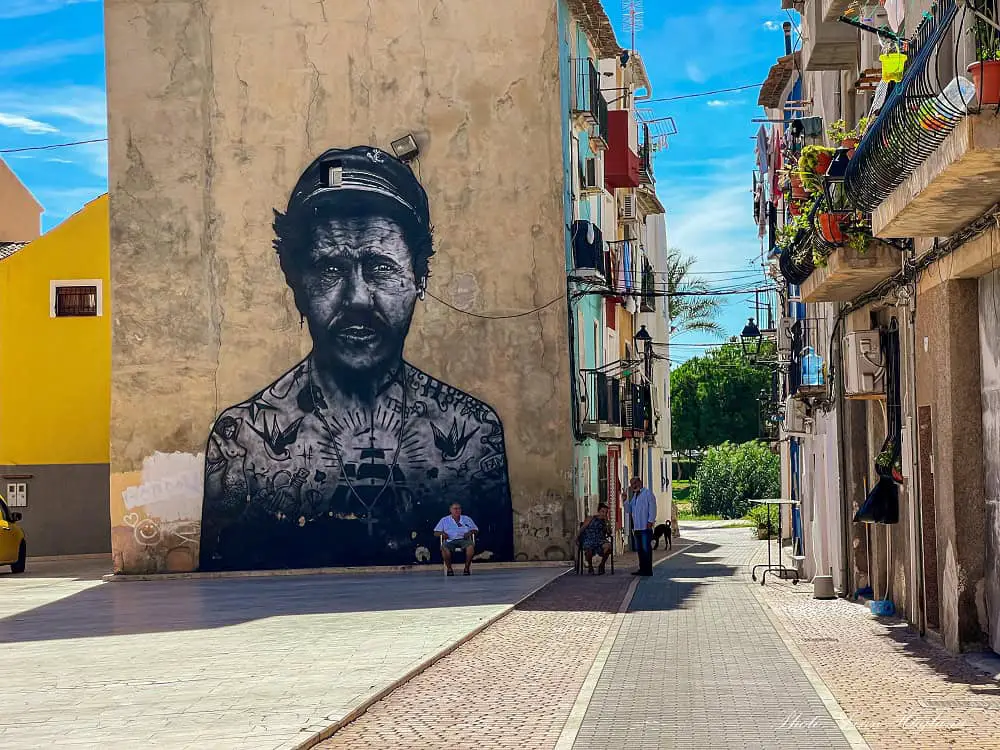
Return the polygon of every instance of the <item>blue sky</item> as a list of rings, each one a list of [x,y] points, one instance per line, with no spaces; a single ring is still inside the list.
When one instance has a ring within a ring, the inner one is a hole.
[[[674,116],[679,132],[656,158],[657,189],[667,209],[669,243],[698,257],[698,267],[720,286],[734,281],[717,271],[752,268],[760,248],[752,218],[751,175],[754,161],[751,137],[757,128],[750,120],[761,112],[756,106],[756,89],[741,92],[649,105],[655,117]],[[0,0],[0,150],[106,137],[102,2],[98,0]],[[646,0],[644,26],[635,40],[654,85],[654,98],[677,96],[762,81],[774,59],[784,51],[780,24],[786,18],[778,0],[684,4],[669,0]],[[107,145],[100,143],[78,147],[4,155],[10,165],[45,206],[44,227],[50,229],[107,188]],[[722,322],[727,332],[738,333],[750,312],[748,300],[728,297]],[[629,44],[621,18],[621,0],[603,0],[621,41]],[[682,345],[706,341],[704,335],[680,337],[671,358],[681,360],[696,350]]]

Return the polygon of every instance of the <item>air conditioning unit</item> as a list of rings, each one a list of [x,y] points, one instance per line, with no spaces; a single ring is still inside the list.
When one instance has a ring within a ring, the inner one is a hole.
[[[811,428],[812,420],[807,417],[805,404],[800,400],[793,397],[788,397],[785,401],[784,413],[781,426],[782,432],[788,435],[799,436],[803,436],[811,434]]]
[[[631,192],[623,195],[619,203],[619,217],[624,220],[629,221],[635,221],[637,218],[637,207],[635,194]]]
[[[880,334],[878,330],[851,331],[845,335],[843,342],[844,372],[844,397],[859,399],[879,398],[885,394],[885,376],[884,357],[881,347]]]

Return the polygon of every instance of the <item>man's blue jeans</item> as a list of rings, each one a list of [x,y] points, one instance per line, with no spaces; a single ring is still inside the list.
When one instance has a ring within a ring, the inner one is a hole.
[[[636,549],[638,556],[640,574],[648,575],[652,575],[652,535],[653,533],[651,529],[633,530]]]

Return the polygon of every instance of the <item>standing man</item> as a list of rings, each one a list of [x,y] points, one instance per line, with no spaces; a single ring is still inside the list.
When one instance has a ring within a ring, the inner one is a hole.
[[[652,576],[652,552],[651,545],[653,530],[657,513],[655,497],[649,489],[644,487],[640,477],[634,476],[630,483],[632,497],[629,504],[629,508],[640,568],[632,575]]]

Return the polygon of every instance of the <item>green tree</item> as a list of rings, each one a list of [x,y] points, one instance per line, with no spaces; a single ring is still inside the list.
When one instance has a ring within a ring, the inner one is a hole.
[[[751,441],[738,445],[727,442],[708,449],[697,471],[690,494],[693,511],[700,515],[718,515],[724,518],[743,518],[751,508],[750,499],[763,499],[779,497],[781,488],[779,457],[771,452],[765,443],[758,441]]]
[[[772,381],[771,367],[752,364],[744,354],[739,343],[729,342],[684,363],[671,373],[671,408],[673,448],[677,451],[697,451],[726,442],[742,443],[760,438],[760,395],[762,391],[770,392]]]
[[[666,282],[668,295],[667,300],[669,314],[674,335],[691,331],[695,331],[715,336],[721,336],[723,332],[717,320],[721,306],[721,299],[712,295],[707,281],[692,274],[692,268],[697,259],[693,256],[685,256],[678,248],[670,248],[667,259]],[[678,294],[685,296],[671,296]]]

